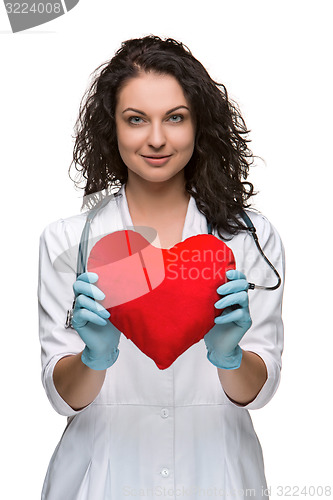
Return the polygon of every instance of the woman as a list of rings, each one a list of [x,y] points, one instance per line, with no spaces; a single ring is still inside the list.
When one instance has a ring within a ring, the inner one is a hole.
[[[110,313],[100,304],[105,295],[98,285],[99,274],[85,271],[76,278],[76,254],[87,214],[59,220],[47,226],[41,236],[39,286],[40,336],[42,348],[42,380],[50,401],[57,412],[68,417],[68,424],[51,460],[44,483],[42,498],[47,500],[118,499],[132,496],[199,499],[204,496],[267,498],[262,452],[248,410],[261,408],[272,398],[279,384],[283,341],[283,326],[281,315],[283,285],[271,291],[248,290],[250,280],[271,287],[274,276],[255,246],[240,214],[254,193],[252,184],[245,181],[252,158],[246,137],[248,132],[237,106],[230,101],[223,85],[214,82],[186,46],[172,39],[147,36],[140,39],[127,40],[96,76],[81,106],[76,132],[74,161],[86,181],[84,206],[94,207],[100,198],[111,192],[110,201],[98,212],[90,226],[89,248],[104,235],[130,227],[146,226],[156,230],[160,248],[170,248],[192,236],[207,233],[209,221],[216,237],[226,242],[235,256],[236,269],[227,273],[228,281],[216,290],[222,297],[214,304],[223,313],[215,318],[215,326],[164,370],[159,370],[155,363],[109,321]],[[277,231],[263,215],[247,210],[255,226],[264,252],[284,278],[284,249]],[[73,301],[73,289],[76,298],[71,329],[64,326],[65,316]]]

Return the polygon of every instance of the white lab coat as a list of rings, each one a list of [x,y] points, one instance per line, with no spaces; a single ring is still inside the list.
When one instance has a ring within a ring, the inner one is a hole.
[[[68,417],[68,423],[51,459],[44,482],[42,500],[118,500],[128,498],[157,498],[197,500],[208,497],[240,499],[247,498],[263,498],[262,490],[266,488],[262,451],[248,410],[261,408],[270,401],[279,384],[283,343],[283,323],[281,317],[283,285],[275,291],[249,290],[250,311],[253,323],[239,344],[242,348],[259,354],[267,365],[268,379],[255,399],[243,408],[229,400],[222,388],[216,368],[208,361],[204,340],[198,342],[181,355],[169,368],[162,370],[121,333],[118,360],[108,369],[104,384],[97,398],[87,407],[79,411],[73,410],[58,394],[54,385],[52,375],[55,364],[63,356],[80,352],[85,346],[75,330],[64,327],[67,310],[71,308],[73,297],[72,286],[75,280],[77,247],[85,221],[85,213],[48,224],[40,237],[40,265],[38,290],[41,346],[42,350],[42,381],[50,402],[57,412]],[[234,252],[237,268],[245,273],[248,280],[260,284],[273,285],[277,280],[257,250],[251,236],[243,231],[226,243]],[[133,226],[128,208],[124,185],[119,198],[114,197],[96,217],[91,225],[91,247],[102,235]],[[277,231],[264,216],[253,211],[247,211],[257,229],[258,236],[263,250],[284,278],[284,249]],[[190,197],[181,241],[196,234],[208,233],[206,218],[197,208],[194,197]]]

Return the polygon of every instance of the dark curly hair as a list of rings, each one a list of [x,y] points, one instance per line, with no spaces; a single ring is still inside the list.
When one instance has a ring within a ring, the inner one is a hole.
[[[235,234],[245,227],[238,217],[240,210],[250,206],[249,198],[255,194],[252,183],[245,181],[248,175],[249,166],[253,163],[253,155],[248,146],[248,130],[236,103],[229,98],[225,86],[214,81],[203,66],[192,54],[186,45],[171,38],[163,39],[152,34],[142,38],[130,39],[123,42],[112,59],[100,65],[93,73],[93,81],[81,100],[79,115],[75,124],[75,142],[72,161],[69,172],[74,161],[76,170],[81,173],[81,180],[86,179],[84,195],[89,195],[122,186],[127,180],[127,168],[119,153],[116,134],[115,111],[118,95],[126,81],[137,76],[144,71],[172,75],[177,79],[193,110],[196,123],[196,133],[194,150],[191,158],[184,168],[185,190],[194,197],[199,211],[205,215],[222,239],[222,229],[230,234]]]

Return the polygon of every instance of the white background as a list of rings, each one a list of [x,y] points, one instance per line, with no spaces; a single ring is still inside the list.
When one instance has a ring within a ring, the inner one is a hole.
[[[49,222],[80,212],[81,193],[75,190],[67,172],[72,156],[73,128],[81,98],[89,82],[89,75],[99,64],[112,57],[122,40],[151,34],[173,37],[185,43],[216,80],[225,83],[230,94],[239,104],[251,133],[253,152],[265,161],[258,160],[250,178],[260,192],[254,200],[255,206],[267,216],[279,231],[286,249],[287,273],[284,302],[285,346],[281,384],[272,401],[263,409],[252,411],[251,415],[264,452],[267,480],[273,500],[280,498],[278,486],[282,486],[287,499],[288,486],[300,488],[289,492],[302,498],[301,487],[332,485],[332,420],[331,416],[332,372],[330,367],[332,346],[332,320],[331,217],[328,199],[331,194],[332,162],[332,2],[247,0],[243,1],[207,0],[203,2],[130,0],[125,2],[82,0],[69,14],[23,33],[12,34],[4,7],[0,4],[1,102],[1,180],[2,196],[1,235],[2,284],[1,337],[2,462],[5,466],[0,495],[7,499],[38,499],[48,463],[67,421],[52,409],[41,386],[37,307],[37,275],[39,234]]]

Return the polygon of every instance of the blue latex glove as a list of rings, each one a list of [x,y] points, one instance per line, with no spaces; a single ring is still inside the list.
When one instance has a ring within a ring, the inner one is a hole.
[[[118,347],[121,332],[108,320],[110,313],[100,304],[95,300],[104,300],[105,294],[94,284],[98,279],[97,273],[87,272],[79,276],[73,286],[76,299],[72,319],[72,326],[78,333],[86,345],[82,353],[81,358],[82,362],[94,370],[103,370],[114,364],[118,357],[119,353]]]
[[[216,292],[225,296],[213,305],[217,308],[224,309],[221,315],[216,317],[214,321],[216,324],[204,337],[207,350],[207,357],[212,364],[219,368],[228,369],[236,369],[240,367],[242,356],[242,350],[238,344],[246,332],[251,327],[252,322],[249,310],[248,296],[247,292],[249,285],[244,274],[237,270],[229,270],[226,275],[229,281],[218,288]]]

